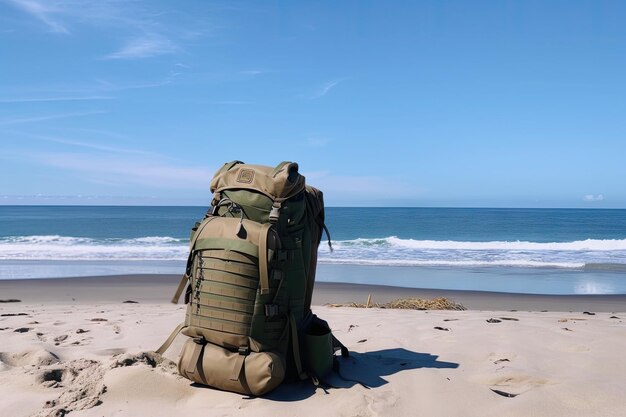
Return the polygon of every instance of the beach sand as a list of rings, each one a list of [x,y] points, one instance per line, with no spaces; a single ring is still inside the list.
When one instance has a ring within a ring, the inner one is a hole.
[[[316,284],[313,312],[328,321],[337,337],[351,350],[351,358],[340,359],[342,375],[363,382],[367,387],[332,376],[328,379],[338,388],[316,389],[308,382],[285,384],[262,399],[200,387],[177,375],[175,360],[185,338],[181,335],[163,357],[152,353],[184,317],[184,306],[168,303],[179,277],[174,276],[142,275],[44,280],[0,281],[0,301],[21,300],[0,303],[0,416],[151,416],[321,416],[585,416],[626,416],[626,359],[626,296],[547,296],[411,289],[324,283]],[[376,303],[399,297],[427,297],[444,296],[466,305],[468,311],[429,311],[341,308],[323,306],[327,303],[365,302],[370,293]]]

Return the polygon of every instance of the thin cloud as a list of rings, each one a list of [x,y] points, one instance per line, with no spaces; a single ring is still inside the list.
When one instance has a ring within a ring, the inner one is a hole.
[[[105,56],[106,59],[129,59],[142,58],[173,53],[181,50],[175,41],[187,41],[196,39],[206,34],[207,23],[197,16],[181,12],[180,8],[173,8],[166,5],[146,2],[107,0],[4,0],[22,12],[44,24],[50,32],[70,34],[68,27],[72,25],[78,27],[87,26],[91,29],[105,30],[107,35],[111,33],[124,33],[135,34],[135,38],[132,38],[118,50]],[[176,25],[171,25],[171,17],[174,13],[179,21]]]
[[[91,100],[116,100],[115,94],[124,91],[157,88],[171,84],[182,74],[171,71],[169,74],[158,79],[148,80],[130,80],[124,81],[118,80],[112,81],[101,78],[93,78],[91,82],[67,84],[49,85],[29,85],[25,86],[5,85],[0,85],[0,90],[5,90],[12,89],[13,95],[40,94],[46,94],[50,96],[50,101],[63,101],[72,99],[79,100],[84,97],[84,101]],[[4,98],[0,103],[6,103],[17,102],[22,99],[14,98]],[[41,100],[36,97],[32,99],[28,98],[24,99],[24,102],[31,101],[44,101],[49,99],[45,97]],[[59,95],[59,100],[55,99],[55,95]]]
[[[116,83],[100,78],[96,78],[94,81],[98,84],[96,91],[109,92],[155,88],[167,85],[172,84],[177,77],[181,75],[181,73],[175,72],[171,72],[169,75],[159,80],[147,82],[138,82],[130,84]]]
[[[0,99],[0,103],[19,103],[42,102],[60,102],[83,101],[112,100],[115,97],[107,96],[78,96],[76,97],[44,97],[24,98],[20,98]]]
[[[104,57],[106,59],[142,59],[179,52],[180,48],[171,40],[163,36],[155,34],[151,34],[129,40],[121,49]]]
[[[186,164],[180,166],[165,162],[157,158],[125,158],[118,155],[94,155],[82,153],[45,153],[31,156],[40,162],[56,168],[78,172],[87,180],[96,180],[104,178],[123,184],[133,184],[146,186],[159,189],[203,189],[207,187],[213,171],[207,168],[191,167]]]
[[[17,124],[32,123],[50,120],[60,119],[85,116],[99,114],[108,113],[105,111],[91,111],[89,112],[83,112],[67,113],[51,115],[43,116],[28,117],[0,120],[0,126],[14,125]]]
[[[146,156],[156,156],[157,154],[150,152],[127,148],[117,147],[95,143],[72,139],[31,134],[20,132],[9,132],[17,135],[27,137],[32,139],[61,144],[77,147],[90,149],[103,152],[123,154],[132,154]]]
[[[88,134],[91,136],[103,136],[109,138],[127,140],[131,139],[128,135],[106,130],[89,128],[75,127],[73,128],[68,128],[68,130],[75,132],[79,132],[79,134]]]
[[[592,194],[588,194],[583,197],[583,201],[590,202],[597,202],[605,200],[603,194],[594,195]]]
[[[310,97],[312,99],[317,99],[322,97],[329,93],[333,88],[343,81],[342,79],[338,79],[340,80],[336,80],[330,81],[324,84],[317,89]]]
[[[51,32],[57,33],[70,34],[69,30],[59,21],[51,16],[59,11],[56,7],[51,7],[49,2],[44,3],[34,0],[8,0],[9,3],[14,5],[17,8],[30,15],[46,25]]]

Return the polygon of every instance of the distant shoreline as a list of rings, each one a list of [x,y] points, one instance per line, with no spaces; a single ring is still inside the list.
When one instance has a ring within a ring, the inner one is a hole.
[[[492,310],[503,311],[510,310],[531,311],[626,312],[626,294],[586,295],[547,295],[454,290],[407,288],[390,286],[318,281],[314,289],[313,304],[320,305],[337,303],[346,304],[353,302],[364,303],[372,293],[372,301],[382,303],[393,299],[410,297],[423,298],[445,297],[462,304],[469,310]],[[180,275],[152,274],[143,275],[124,275],[68,278],[0,280],[0,300],[17,299],[24,304],[66,304],[121,303],[125,301],[134,301],[153,304],[169,303],[179,279]]]
[[[326,205],[325,208],[358,209],[450,209],[469,210],[467,209],[488,210],[595,210],[626,210],[626,207],[561,207],[505,206],[431,206],[427,205],[419,206],[375,206],[369,205],[365,206],[331,205]],[[209,208],[209,204],[191,204],[187,205],[169,204],[55,204],[32,204],[28,203],[20,204],[6,204],[0,203],[0,207],[154,207],[177,208]]]

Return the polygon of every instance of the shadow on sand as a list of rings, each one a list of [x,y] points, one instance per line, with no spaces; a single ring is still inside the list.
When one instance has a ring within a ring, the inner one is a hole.
[[[340,366],[340,375],[333,371],[324,381],[333,387],[327,392],[332,392],[333,388],[350,388],[360,383],[370,388],[377,388],[389,382],[382,377],[391,375],[401,371],[423,368],[458,369],[459,363],[437,361],[438,356],[425,353],[419,353],[400,348],[361,353],[351,351],[349,358],[338,358]],[[264,396],[265,399],[276,401],[298,401],[312,396],[317,388],[308,380],[297,383],[285,383],[270,393]]]

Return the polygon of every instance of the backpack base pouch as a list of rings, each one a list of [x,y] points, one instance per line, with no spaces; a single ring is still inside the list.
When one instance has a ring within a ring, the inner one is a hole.
[[[184,377],[200,384],[207,385],[222,390],[257,396],[262,395],[274,389],[283,382],[285,375],[285,360],[283,356],[273,352],[247,352],[231,351],[214,344],[190,338],[184,344],[178,366],[179,373]]]

